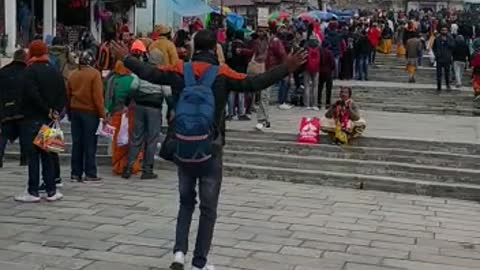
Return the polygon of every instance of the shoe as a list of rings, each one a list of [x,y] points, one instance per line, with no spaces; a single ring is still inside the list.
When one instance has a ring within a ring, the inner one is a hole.
[[[305,107],[306,110],[312,110],[312,107]]]
[[[175,254],[174,262],[171,264],[170,269],[173,270],[184,270],[185,260],[185,256],[183,252],[177,251]]]
[[[315,111],[320,111],[320,108],[316,107],[312,107],[311,109]]]
[[[123,174],[122,172],[122,176],[120,176],[124,179],[130,179],[132,175],[132,170],[129,168],[125,168]]]
[[[49,202],[53,202],[58,201],[62,199],[63,199],[64,196],[58,191],[54,194],[50,195],[46,197],[46,200]]]
[[[267,121],[264,123],[264,127],[268,129],[272,128],[271,127],[271,123]]]
[[[70,179],[71,179],[72,183],[73,182],[83,183],[83,181],[81,177],[79,176],[72,175]]]
[[[252,119],[250,118],[246,115],[242,115],[238,117],[238,120],[241,121],[249,121]]]
[[[85,177],[84,181],[87,183],[99,183],[103,181],[103,179],[99,177]]]
[[[27,192],[23,193],[25,194],[18,195],[14,197],[14,200],[18,202],[29,203],[37,203],[41,201],[40,197],[31,195]]]
[[[55,178],[56,187],[59,188],[63,187],[63,185],[64,187],[63,182],[61,178],[57,178],[56,180]]]
[[[144,173],[141,175],[141,179],[144,180],[148,180],[157,179],[158,177],[158,175],[153,173]]]
[[[292,108],[292,106],[285,103],[282,104],[278,107],[283,110],[288,110]]]
[[[228,121],[232,121],[233,120],[233,116],[231,115],[229,115],[225,117],[225,120]]]
[[[259,131],[263,131],[264,127],[264,123],[259,123],[254,127]]]
[[[200,269],[201,268],[193,267],[192,270],[215,270],[215,267],[212,265],[208,265],[204,267]]]

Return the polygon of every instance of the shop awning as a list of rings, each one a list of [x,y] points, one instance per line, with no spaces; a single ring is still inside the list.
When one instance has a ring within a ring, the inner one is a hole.
[[[173,10],[173,11],[182,16],[186,17],[195,16],[199,16],[207,14],[212,11],[211,7],[201,0],[168,0]]]

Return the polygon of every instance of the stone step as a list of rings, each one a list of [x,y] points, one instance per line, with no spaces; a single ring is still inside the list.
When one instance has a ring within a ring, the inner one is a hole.
[[[480,155],[454,154],[455,153],[414,150],[399,148],[366,147],[354,146],[341,146],[330,144],[306,145],[300,145],[295,142],[284,142],[236,138],[228,138],[228,142],[226,148],[227,150],[263,153],[274,153],[288,155],[305,156],[309,156],[325,158],[354,160],[375,161],[399,163],[455,168],[477,169],[480,161]]]
[[[343,172],[313,170],[278,167],[265,166],[224,162],[224,175],[238,177],[254,179],[263,179],[296,183],[301,183],[370,190],[377,190],[391,192],[455,198],[480,201],[480,185],[460,183],[439,182],[386,176],[354,174]],[[111,166],[111,157],[107,155],[97,155],[97,162],[99,166]],[[171,163],[163,161],[157,161],[156,169],[167,170],[176,170],[175,166]],[[60,160],[62,164],[70,164],[70,156],[66,154],[60,154]],[[6,157],[10,159],[18,159],[19,155],[15,153],[6,152]]]
[[[480,170],[451,168],[394,162],[372,161],[345,159],[326,158],[313,156],[301,156],[289,154],[242,151],[237,151],[225,150],[224,160],[229,163],[249,165],[307,170],[330,172],[340,172],[358,175],[381,176],[400,178],[406,178],[414,180],[422,180],[434,182],[480,184]]]

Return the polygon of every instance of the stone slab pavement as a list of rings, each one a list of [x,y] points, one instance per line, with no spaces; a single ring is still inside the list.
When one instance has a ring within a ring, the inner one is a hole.
[[[400,89],[398,88],[411,89],[413,88],[416,89],[430,90],[438,88],[436,84],[430,84],[414,83],[416,84],[398,82],[378,81],[371,81],[343,80],[334,80],[334,86],[366,87],[379,88],[379,87],[386,88],[393,88]],[[454,91],[471,92],[473,97],[473,90],[471,86],[465,86],[460,88],[454,88]],[[375,69],[372,69],[373,74],[375,71]]]
[[[480,118],[476,117],[444,115],[415,114],[372,111],[362,111],[362,116],[367,120],[367,128],[363,136],[369,137],[388,138],[447,142],[480,143]],[[294,108],[290,110],[281,110],[274,106],[270,106],[270,113],[272,128],[265,132],[271,132],[290,133],[294,134],[298,133],[300,120],[303,116],[320,118],[324,115],[325,111],[313,111],[302,108]],[[252,121],[232,121],[227,123],[227,128],[239,130],[253,130],[256,123],[255,114]]]
[[[379,192],[336,188],[259,180],[225,178],[223,184],[219,213],[211,259],[220,270],[450,270],[475,270],[480,263],[480,205],[474,202]],[[63,189],[64,200],[56,203],[20,204],[12,201],[12,195],[24,189],[26,170],[8,162],[6,168],[0,169],[0,270],[152,270],[167,269],[170,263],[178,198],[175,172],[160,171],[158,180],[142,181],[137,178],[126,180],[111,176],[107,168],[100,169],[105,180],[103,185],[90,185],[67,183]],[[191,235],[192,239],[198,222],[195,218]],[[64,168],[63,174],[68,175],[68,168]]]

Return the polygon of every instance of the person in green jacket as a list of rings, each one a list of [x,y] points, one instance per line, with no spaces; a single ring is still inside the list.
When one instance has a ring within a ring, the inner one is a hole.
[[[112,146],[112,154],[113,172],[117,175],[121,175],[128,164],[128,155],[129,149],[128,145],[118,145],[118,139],[123,118],[128,120],[128,126],[129,138],[134,128],[134,110],[130,104],[130,98],[133,92],[139,88],[139,81],[138,77],[130,72],[123,64],[123,62],[119,61],[115,64],[115,68],[107,78],[105,85],[105,105],[110,124],[116,128]],[[140,162],[142,155],[139,155],[139,157],[132,168],[132,173],[137,173],[141,171]],[[127,118],[123,117],[124,113]]]

